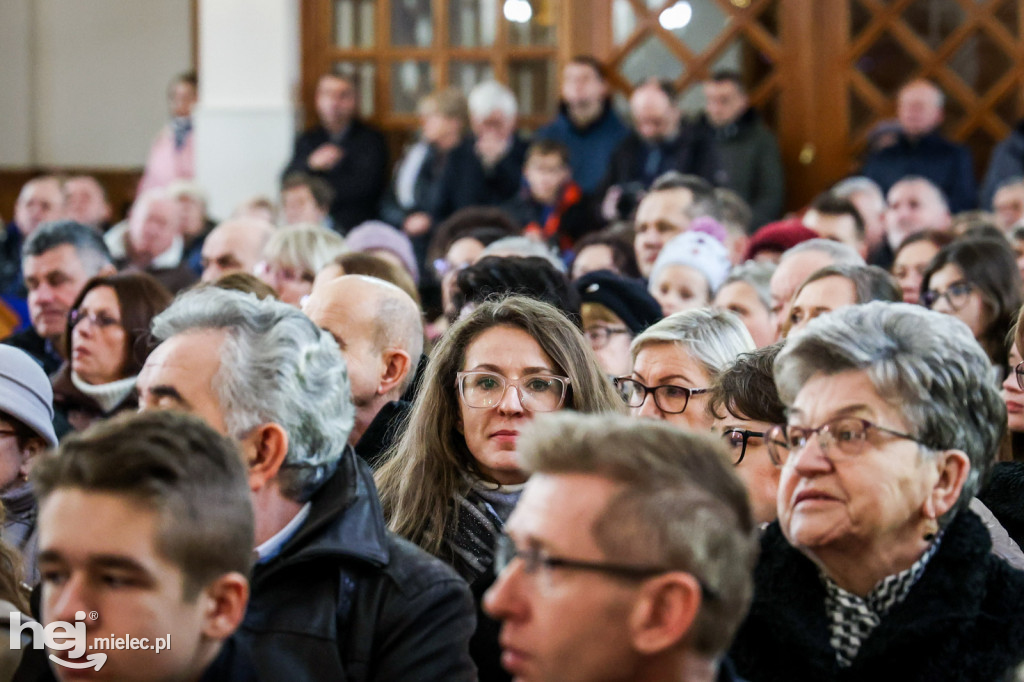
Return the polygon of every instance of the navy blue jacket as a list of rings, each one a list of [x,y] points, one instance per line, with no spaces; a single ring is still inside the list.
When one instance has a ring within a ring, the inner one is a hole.
[[[563,103],[556,119],[536,131],[535,135],[536,139],[547,139],[563,143],[568,147],[570,154],[570,163],[573,179],[585,193],[590,194],[598,189],[606,173],[612,156],[616,148],[629,133],[629,129],[620,119],[607,101],[603,112],[595,121],[582,128],[576,126],[571,120]]]
[[[895,143],[873,153],[864,164],[861,174],[877,182],[886,194],[893,185],[902,178],[909,175],[922,176],[930,180],[940,187],[948,199],[950,211],[954,213],[975,208],[977,204],[976,182],[971,154],[966,147],[947,140],[936,131],[913,141],[900,132]]]
[[[994,195],[1000,184],[1012,178],[1024,176],[1024,120],[1021,120],[1015,127],[1008,137],[999,143],[994,150],[982,185],[980,207],[991,211]]]

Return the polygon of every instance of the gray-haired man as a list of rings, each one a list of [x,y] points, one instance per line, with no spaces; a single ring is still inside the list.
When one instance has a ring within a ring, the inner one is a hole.
[[[201,416],[216,429],[236,439],[246,463],[256,518],[257,563],[252,578],[252,596],[240,636],[250,644],[259,669],[270,679],[307,680],[475,680],[474,667],[468,655],[468,640],[474,629],[473,607],[468,589],[448,567],[386,531],[371,474],[346,443],[354,417],[346,368],[335,341],[295,308],[273,300],[261,301],[249,295],[212,288],[186,293],[154,321],[153,334],[163,342],[150,356],[137,382],[143,409],[177,409]]]

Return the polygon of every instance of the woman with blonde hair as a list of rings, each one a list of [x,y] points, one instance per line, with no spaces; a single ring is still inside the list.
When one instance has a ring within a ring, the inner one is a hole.
[[[516,450],[519,432],[536,414],[565,408],[588,413],[623,412],[623,405],[579,329],[552,305],[521,296],[486,301],[451,327],[433,351],[404,434],[375,475],[389,528],[452,565],[469,583],[477,602],[494,579],[493,559],[496,543],[528,477],[519,466]],[[496,623],[481,614],[470,651],[482,673],[500,673]]]
[[[347,249],[344,239],[336,233],[324,227],[310,224],[299,224],[275,231],[263,250],[263,261],[258,267],[258,276],[272,287],[280,300],[295,306],[300,306],[302,298],[310,293],[317,273]]]

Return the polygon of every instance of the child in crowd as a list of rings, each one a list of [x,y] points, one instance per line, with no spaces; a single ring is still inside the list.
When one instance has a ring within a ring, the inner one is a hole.
[[[709,305],[714,292],[724,281],[731,266],[727,249],[720,240],[707,233],[691,230],[675,237],[665,245],[655,262],[648,285],[648,290],[661,306],[663,314],[667,316],[680,311]]]

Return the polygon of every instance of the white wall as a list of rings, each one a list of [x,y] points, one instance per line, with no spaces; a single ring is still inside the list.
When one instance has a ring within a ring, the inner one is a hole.
[[[83,166],[101,168],[137,167],[143,165],[152,139],[166,119],[166,85],[173,75],[189,68],[191,61],[190,3],[186,0],[1,0],[0,5],[0,122],[0,165],[11,167],[42,166]]]

